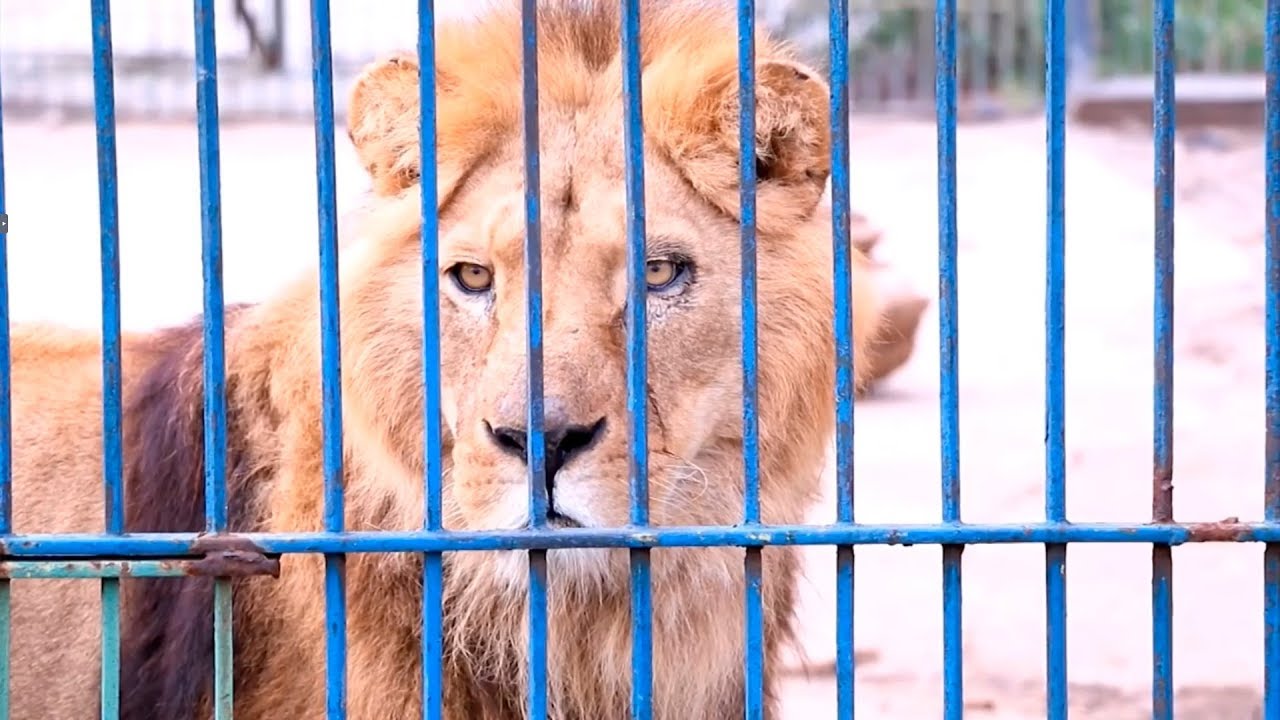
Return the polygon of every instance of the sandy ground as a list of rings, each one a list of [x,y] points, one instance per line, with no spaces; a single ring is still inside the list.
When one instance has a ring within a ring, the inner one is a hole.
[[[1030,122],[960,128],[958,144],[959,209],[960,451],[965,521],[1015,522],[1043,519],[1045,176],[1043,123]],[[1176,250],[1175,511],[1178,520],[1260,519],[1263,475],[1263,152],[1259,138],[1210,136],[1179,146]],[[1142,521],[1150,517],[1152,419],[1153,159],[1150,137],[1072,128],[1068,135],[1066,296],[1068,516],[1076,521]],[[1225,720],[1261,717],[1262,627],[1261,547],[1203,546],[1175,548],[1175,718]],[[889,720],[940,717],[942,698],[941,554],[937,548],[867,548],[858,550],[855,637],[868,660],[857,668],[857,706],[860,716]],[[1070,702],[1072,717],[1111,720],[1150,717],[1150,553],[1147,546],[1085,545],[1069,549],[1068,588]],[[1012,719],[1045,717],[1044,553],[1038,546],[978,546],[964,552],[964,656],[966,717]],[[857,517],[866,522],[930,522],[940,518],[937,307],[922,324],[917,357],[857,412]],[[932,125],[863,123],[854,126],[854,204],[886,229],[885,249],[927,294],[935,294],[937,269],[935,156]],[[834,657],[834,550],[812,548],[806,652],[817,661]],[[794,681],[788,717],[834,717],[834,680]],[[815,520],[834,517],[830,502]]]
[[[1032,121],[960,128],[959,141],[961,471],[965,521],[1035,521],[1043,518],[1044,125]],[[1142,521],[1150,517],[1152,340],[1152,155],[1149,137],[1071,129],[1068,142],[1067,370],[1068,513],[1073,521]],[[1180,148],[1177,240],[1176,513],[1179,520],[1261,517],[1263,468],[1262,150],[1258,138],[1231,138],[1227,150]],[[98,324],[97,198],[92,127],[9,123],[4,130],[13,319],[45,319],[91,327]],[[199,199],[195,127],[126,125],[118,136],[124,324],[134,328],[181,320],[200,310]],[[1262,654],[1261,547],[1201,546],[1174,550],[1176,716],[1181,720],[1257,718]],[[316,253],[314,140],[310,126],[226,126],[221,145],[227,300],[260,298]],[[897,720],[940,717],[942,690],[940,552],[935,547],[858,549],[856,646],[868,658],[857,670],[859,716]],[[1072,717],[1120,720],[1150,716],[1150,557],[1148,548],[1092,545],[1069,549],[1069,663]],[[1009,720],[1044,716],[1044,560],[1038,546],[970,547],[964,554],[964,654],[966,718]],[[940,518],[937,315],[931,310],[921,331],[918,356],[857,410],[857,515],[866,522],[932,522]],[[854,204],[888,232],[879,251],[932,296],[937,282],[935,143],[932,124],[862,120],[854,124]],[[818,665],[834,656],[834,550],[811,548],[805,584],[805,651]],[[835,717],[835,681],[819,672],[809,681],[788,681],[786,718]],[[344,140],[339,139],[339,212],[352,209],[364,182]],[[829,504],[813,520],[835,517]]]

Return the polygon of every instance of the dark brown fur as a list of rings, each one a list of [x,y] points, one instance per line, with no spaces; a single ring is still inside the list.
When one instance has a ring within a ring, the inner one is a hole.
[[[202,325],[199,318],[191,323],[159,332],[153,339],[159,357],[125,400],[126,532],[197,532],[205,530]],[[201,577],[151,579],[123,580],[120,719],[125,720],[175,720],[193,718],[208,701],[213,673],[213,579]],[[250,454],[241,420],[246,410],[228,401],[226,475],[229,526],[232,531],[254,530],[254,520],[249,516],[247,486],[264,471]],[[254,674],[244,671],[247,659],[239,642],[235,642],[237,692]],[[233,618],[237,638],[244,636],[245,623],[254,622],[235,601]],[[228,377],[228,396],[236,395],[235,376]],[[228,308],[229,321],[238,314],[239,307]]]

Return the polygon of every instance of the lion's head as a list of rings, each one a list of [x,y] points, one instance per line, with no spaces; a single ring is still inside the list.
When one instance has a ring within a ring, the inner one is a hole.
[[[735,523],[743,506],[737,50],[734,12],[704,5],[653,2],[643,6],[642,41],[648,301],[648,442],[651,521],[656,525]],[[626,383],[626,232],[624,114],[617,3],[605,0],[544,9],[539,14],[540,158],[545,421],[548,492],[553,518],[561,524],[603,528],[628,524],[630,443]],[[448,526],[469,529],[518,528],[528,522],[525,456],[526,394],[525,211],[519,13],[501,10],[478,23],[440,27],[437,41],[440,317]],[[833,270],[829,211],[820,202],[830,170],[828,85],[774,41],[761,35],[756,45],[759,394],[762,517],[769,522],[799,522],[815,490],[834,422]],[[357,81],[350,104],[349,133],[381,204],[357,262],[375,270],[345,275],[344,314],[361,319],[344,328],[348,412],[365,438],[416,479],[422,470],[422,357],[418,64],[403,55],[372,65]],[[854,279],[856,348],[861,350],[874,322],[866,284]],[[603,554],[567,550],[584,570],[604,572]],[[420,486],[410,482],[394,489],[407,508],[421,508]]]

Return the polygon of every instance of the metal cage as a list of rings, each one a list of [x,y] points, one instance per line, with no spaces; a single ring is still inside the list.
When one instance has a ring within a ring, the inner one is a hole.
[[[1174,0],[1156,0],[1154,25],[1155,270],[1152,518],[1127,523],[1077,523],[1067,520],[1064,447],[1066,0],[1047,0],[1045,22],[1047,242],[1045,298],[1045,516],[1021,524],[966,524],[960,516],[956,200],[956,0],[937,0],[935,16],[942,516],[936,525],[869,525],[856,522],[853,504],[854,402],[850,295],[838,291],[832,317],[837,350],[837,436],[838,517],[830,525],[770,526],[759,522],[756,335],[755,325],[754,2],[738,0],[745,503],[741,524],[723,527],[647,527],[643,174],[638,0],[622,0],[628,236],[627,391],[631,410],[631,526],[619,529],[553,529],[545,525],[537,112],[525,112],[528,446],[531,528],[493,533],[443,531],[441,509],[434,24],[432,0],[419,0],[426,526],[413,532],[344,531],[335,202],[334,104],[327,0],[311,2],[323,352],[324,532],[239,535],[266,559],[287,553],[323,553],[326,567],[327,715],[332,720],[346,716],[344,553],[421,552],[425,556],[422,609],[424,718],[441,718],[442,552],[498,549],[527,551],[531,593],[529,717],[546,717],[546,551],[566,547],[628,547],[632,581],[632,717],[651,717],[649,550],[674,546],[744,547],[747,717],[762,717],[763,647],[760,553],[762,546],[800,543],[838,546],[838,717],[854,717],[854,546],[866,544],[939,544],[943,548],[945,717],[958,720],[963,714],[961,557],[966,544],[1032,543],[1045,545],[1047,718],[1066,718],[1066,583],[1068,543],[1148,543],[1151,547],[1152,717],[1173,719],[1171,546],[1196,542],[1265,542],[1265,717],[1280,718],[1280,0],[1266,0],[1266,431],[1265,522],[1187,523],[1174,521],[1173,472]],[[119,577],[176,577],[210,551],[228,545],[225,477],[226,426],[214,0],[194,0],[204,273],[205,533],[130,534],[124,531],[116,154],[111,23],[108,0],[92,0],[102,285],[106,534],[12,534],[9,331],[0,335],[0,718],[8,716],[10,581],[37,577],[97,578],[102,586],[102,718],[117,717],[119,671]],[[850,252],[848,0],[830,0],[833,268],[836,289],[849,288]],[[231,570],[216,574],[214,717],[232,718]],[[527,109],[535,110],[537,77],[535,0],[523,0],[524,96]],[[0,233],[0,323],[9,326],[5,234]]]

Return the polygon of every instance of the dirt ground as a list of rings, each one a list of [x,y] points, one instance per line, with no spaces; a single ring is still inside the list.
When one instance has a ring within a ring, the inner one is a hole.
[[[1175,258],[1175,513],[1178,520],[1260,519],[1263,494],[1263,151],[1260,137],[1201,133],[1178,147]],[[1043,519],[1045,174],[1043,122],[961,127],[958,139],[961,478],[965,521],[1016,522]],[[1066,368],[1069,519],[1080,521],[1141,521],[1150,517],[1153,359],[1153,156],[1150,135],[1070,128],[1067,147]],[[1262,623],[1261,547],[1201,546],[1175,548],[1175,716],[1181,720],[1242,720],[1261,717]],[[869,657],[856,671],[858,716],[894,720],[939,717],[942,705],[941,562],[938,548],[859,548],[855,604],[857,649]],[[1068,555],[1068,659],[1071,717],[1104,720],[1151,717],[1150,552],[1146,546],[1071,546]],[[978,546],[964,551],[964,661],[966,718],[1007,720],[1045,717],[1044,553],[1038,546]],[[918,355],[874,397],[856,407],[856,517],[865,522],[932,522],[941,517],[936,304],[921,326]],[[934,126],[926,124],[855,122],[852,156],[854,205],[886,229],[883,251],[913,275],[919,288],[936,297],[937,251]],[[834,551],[811,548],[805,652],[816,662],[834,658]],[[830,675],[792,681],[787,718],[834,717],[835,683]],[[814,520],[834,517],[830,501]]]
[[[1043,123],[1036,120],[961,127],[958,140],[961,469],[965,521],[1033,522],[1043,517],[1045,168]],[[1210,135],[1191,138],[1179,148],[1176,259],[1175,512],[1179,520],[1260,519],[1263,493],[1263,162],[1260,138]],[[1142,521],[1150,516],[1152,401],[1153,164],[1150,136],[1071,128],[1067,163],[1067,418],[1069,518],[1081,521]],[[13,319],[46,319],[96,328],[99,311],[98,220],[93,128],[11,122],[4,128]],[[118,134],[124,325],[132,328],[179,321],[200,310],[199,202],[195,127],[125,125]],[[1175,549],[1175,716],[1181,720],[1258,719],[1262,664],[1261,547],[1201,546]],[[258,299],[316,253],[314,139],[310,126],[227,126],[221,142],[225,279],[228,301]],[[899,720],[940,717],[942,689],[940,552],[930,547],[859,548],[856,585],[859,717]],[[1124,720],[1150,716],[1150,554],[1148,548],[1095,545],[1069,549],[1069,666],[1073,718]],[[1038,546],[971,547],[964,552],[964,654],[966,718],[1004,720],[1044,717],[1044,559]],[[857,517],[866,522],[932,522],[940,518],[937,307],[925,317],[916,358],[857,408]],[[851,156],[855,207],[887,231],[878,253],[891,260],[931,297],[937,288],[935,137],[932,123],[855,121]],[[805,652],[818,667],[834,658],[834,550],[811,547],[805,585]],[[786,719],[835,717],[835,680],[818,669],[809,680],[788,680]],[[350,210],[364,183],[344,140],[339,138],[339,212]],[[830,504],[815,513],[815,522],[835,517]]]

